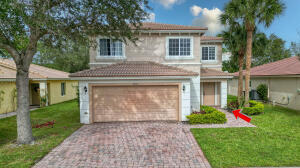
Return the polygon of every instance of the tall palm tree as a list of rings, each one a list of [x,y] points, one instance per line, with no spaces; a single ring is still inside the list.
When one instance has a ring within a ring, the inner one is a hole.
[[[275,18],[275,17],[279,15],[284,11],[285,5],[279,0],[232,0],[226,4],[224,11],[225,11],[221,16],[221,22],[224,24],[234,22],[240,23],[244,25],[247,32],[246,58],[246,63],[245,86],[245,102],[246,102],[245,106],[249,106],[249,94],[250,74],[251,62],[252,52],[253,32],[258,24],[262,24],[266,27],[269,27]]]
[[[224,45],[231,51],[233,59],[236,60],[238,60],[239,74],[238,87],[238,94],[237,92],[238,98],[238,102],[239,100],[240,104],[243,99],[243,73],[244,61],[244,57],[246,49],[246,41],[247,35],[245,29],[245,27],[240,25],[241,24],[233,24],[229,27],[228,31],[223,31],[221,35],[223,37],[224,41]]]
[[[232,54],[232,60],[238,60],[239,73],[238,88],[238,94],[237,92],[238,97],[238,101],[241,103],[244,98],[243,95],[243,79],[244,59],[246,51],[247,41],[247,32],[244,25],[236,24],[231,24],[228,29],[227,31],[224,31],[219,35],[222,36],[224,40],[224,44],[229,50]],[[254,45],[253,46],[254,49],[259,49],[263,48],[260,46],[266,46],[267,44],[268,39],[267,39],[265,34],[263,33],[258,32],[256,28],[253,33],[253,41]]]

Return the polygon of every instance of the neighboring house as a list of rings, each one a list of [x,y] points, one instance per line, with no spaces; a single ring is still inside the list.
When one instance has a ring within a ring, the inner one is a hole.
[[[259,84],[266,84],[268,87],[268,96],[269,100],[279,105],[290,108],[300,110],[300,62],[299,57],[292,57],[255,67],[251,69],[251,74],[250,89],[255,91]],[[237,95],[238,83],[238,72],[234,74],[234,79],[228,81],[228,93],[232,95]]]
[[[79,81],[81,122],[87,124],[95,122],[122,121],[168,120],[185,121],[187,115],[189,115],[193,109],[199,109],[201,105],[205,105],[225,107],[227,102],[227,79],[233,77],[226,73],[221,71],[222,67],[222,38],[203,36],[208,28],[167,24],[151,23],[144,23],[141,31],[138,35],[139,39],[135,44],[131,43],[125,44],[119,41],[114,41],[105,37],[93,37],[98,43],[97,48],[93,47],[90,48],[90,69],[69,75],[74,79]]]
[[[29,89],[30,105],[37,106],[45,106],[58,103],[77,98],[78,81],[70,80],[69,76],[68,78],[69,73],[64,72],[56,70],[33,64],[31,64],[29,71]],[[16,69],[14,61],[7,59],[0,59],[0,114],[5,113],[11,112],[16,110],[16,95],[17,97],[16,88]]]

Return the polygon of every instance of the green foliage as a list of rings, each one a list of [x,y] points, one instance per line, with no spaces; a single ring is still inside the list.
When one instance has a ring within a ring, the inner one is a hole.
[[[246,114],[247,115],[251,115],[260,114],[264,112],[264,107],[263,103],[251,100],[249,101],[250,107],[244,107],[242,111],[242,113]]]
[[[268,86],[265,84],[261,84],[259,85],[258,85],[256,89],[258,94],[261,99],[261,100],[268,101]]]
[[[257,47],[253,48],[253,55],[252,66],[256,66],[261,65],[268,63],[274,62],[285,58],[291,57],[291,55],[292,55],[290,50],[285,48],[285,41],[274,34],[272,34],[267,38],[263,40],[267,40],[266,41],[265,45],[258,45]]]
[[[201,110],[204,110],[205,112],[205,114],[198,114],[192,113],[192,114],[187,116],[188,119],[190,124],[221,124],[226,122],[227,120],[227,119],[225,114],[219,111],[212,107],[206,106],[201,106]]]
[[[25,53],[27,49],[33,49],[34,52],[36,48],[35,43],[40,40],[46,45],[61,47],[69,40],[79,42],[87,45],[86,40],[88,36],[102,35],[107,37],[124,41],[135,41],[136,39],[131,28],[139,29],[142,21],[144,21],[148,16],[147,10],[149,10],[148,0],[127,0],[109,1],[81,0],[77,1],[55,0],[34,0],[27,1],[5,0],[0,1],[0,44],[1,48],[7,50],[11,54],[13,53],[10,46],[21,54]],[[33,48],[28,48],[29,44],[33,46]],[[29,38],[33,34],[37,36]],[[60,38],[61,42],[56,41]]]
[[[47,103],[47,96],[42,96],[44,97],[40,97],[40,105],[41,107],[45,107]]]
[[[67,41],[64,46],[58,47],[54,47],[48,46],[43,43],[39,43],[38,48],[39,55],[38,53],[34,58],[33,62],[40,65],[51,68],[71,73],[83,70],[89,68],[89,49],[88,44],[85,44],[75,43],[71,41]]]
[[[263,33],[257,33],[257,31],[254,31],[253,38],[253,52],[252,67],[268,63],[277,61],[291,56],[291,54],[290,50],[285,48],[285,41],[278,37],[273,34],[272,34],[268,37]],[[237,72],[239,69],[238,57],[238,53],[236,52],[236,48],[238,48],[238,45],[233,42],[230,41],[234,40],[240,43],[245,43],[246,45],[246,37],[240,37],[245,39],[241,39],[240,40],[238,35],[234,35],[239,32],[230,33],[232,34],[230,35],[229,36],[229,32],[224,32],[221,34],[224,39],[224,43],[227,48],[229,49],[232,54],[232,57],[227,61],[223,61],[223,71],[227,71],[233,73],[233,72]],[[243,68],[245,68],[245,64],[244,62]],[[238,36],[236,37],[230,37],[232,36]],[[246,34],[246,32],[243,33]],[[244,51],[245,53],[245,48]]]
[[[288,167],[299,166],[299,158],[300,148],[298,148],[300,136],[300,111],[293,110],[286,108],[265,104],[264,113],[263,115],[258,115],[252,116],[252,121],[250,122],[257,127],[247,128],[208,128],[204,129],[194,128],[191,131],[212,167],[217,168],[248,167]]]

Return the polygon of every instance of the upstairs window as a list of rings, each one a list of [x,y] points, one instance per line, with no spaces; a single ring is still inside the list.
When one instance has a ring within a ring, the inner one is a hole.
[[[192,57],[192,38],[188,37],[169,37],[167,40],[167,57],[171,58],[182,57],[180,58],[188,57]]]
[[[99,41],[100,57],[123,57],[123,45],[121,41],[114,41],[110,39],[100,39]]]
[[[208,47],[202,47],[202,60],[208,60],[206,61],[211,60],[216,60],[216,47],[214,46],[210,46]]]

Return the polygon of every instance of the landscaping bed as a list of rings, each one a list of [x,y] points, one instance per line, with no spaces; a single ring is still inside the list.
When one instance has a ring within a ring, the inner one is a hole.
[[[234,110],[238,109],[242,109],[242,113],[249,115],[253,115],[262,114],[264,111],[264,106],[262,102],[260,102],[252,100],[249,101],[250,107],[243,107],[243,105],[239,104],[239,103],[236,97],[234,96],[228,96],[227,105],[227,110],[231,112]]]
[[[16,116],[0,119],[0,167],[30,167],[38,161],[66,138],[79,128],[81,127],[79,119],[79,112],[78,105],[76,101],[70,101],[38,109],[31,112],[31,118],[33,129],[33,134],[35,138],[35,145],[26,145],[20,146],[16,145],[17,132],[16,125]]]
[[[293,110],[277,106],[273,106],[266,104],[268,105],[264,105],[264,113],[260,115],[253,115],[251,123],[256,125],[258,127],[250,128],[209,128],[201,129],[195,128],[191,129],[194,136],[205,155],[212,166],[218,168],[241,167],[271,167],[286,166],[284,167],[300,166],[300,131],[300,111]]]
[[[212,107],[208,106],[201,106],[200,109],[200,111],[196,111],[192,112],[192,114],[187,116],[188,119],[190,124],[222,124],[226,122],[227,121],[226,116],[225,114]]]

